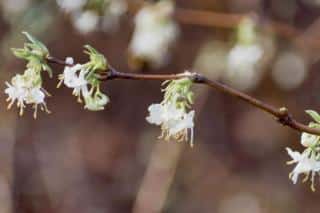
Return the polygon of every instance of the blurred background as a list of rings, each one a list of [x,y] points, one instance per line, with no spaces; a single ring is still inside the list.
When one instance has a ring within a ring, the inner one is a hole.
[[[84,110],[82,105],[78,104],[68,88],[56,89],[57,75],[51,80],[44,74],[44,86],[53,96],[46,100],[51,114],[40,113],[35,121],[32,116],[32,110],[28,109],[24,116],[18,117],[17,109],[6,111],[5,93],[1,95],[0,144],[0,212],[35,213],[67,213],[71,212],[88,213],[153,212],[254,213],[319,212],[319,186],[314,194],[310,191],[309,183],[293,185],[287,177],[292,168],[284,163],[289,159],[285,150],[286,145],[301,150],[299,133],[280,125],[270,116],[236,99],[201,86],[195,86],[196,98],[194,107],[196,111],[195,132],[195,146],[192,150],[187,143],[165,142],[157,139],[161,129],[148,124],[145,120],[148,105],[162,101],[161,82],[133,81],[107,81],[103,89],[112,101],[102,112],[92,112]],[[82,63],[87,61],[87,56],[83,54],[83,44],[90,44],[104,54],[116,69],[127,72],[164,73],[177,73],[192,68],[212,79],[220,80],[278,107],[287,106],[298,120],[306,123],[310,120],[303,111],[307,109],[318,110],[320,103],[318,93],[320,86],[319,62],[320,44],[320,0],[176,0],[172,18],[179,32],[166,54],[166,60],[156,66],[138,63],[129,47],[135,28],[134,16],[143,5],[134,0],[120,1],[111,8],[110,0],[63,0],[0,0],[0,64],[2,85],[17,73],[23,73],[25,63],[13,57],[10,51],[10,47],[22,47],[24,40],[21,31],[28,31],[45,43],[53,55],[62,59],[70,55]],[[258,44],[260,51],[250,73],[246,68],[230,74],[231,52],[239,43],[238,16],[248,13],[254,14],[256,23],[254,44]],[[62,66],[53,66],[55,73],[63,72]]]

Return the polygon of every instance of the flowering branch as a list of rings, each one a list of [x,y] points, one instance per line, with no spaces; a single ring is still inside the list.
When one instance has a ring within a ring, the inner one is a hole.
[[[320,174],[320,116],[316,111],[308,110],[306,112],[313,120],[307,126],[295,120],[286,108],[277,108],[217,81],[209,79],[203,75],[196,72],[186,72],[175,74],[150,74],[128,73],[118,71],[112,67],[104,56],[95,49],[89,45],[84,46],[85,52],[89,57],[89,61],[83,64],[75,63],[73,58],[69,57],[64,60],[52,57],[46,46],[28,33],[24,33],[29,41],[25,43],[24,48],[12,49],[13,53],[18,57],[27,61],[26,68],[23,74],[17,74],[11,79],[10,83],[6,82],[7,87],[5,93],[8,95],[9,109],[15,102],[20,110],[21,116],[25,107],[31,104],[34,109],[34,117],[36,118],[38,105],[42,111],[50,112],[46,106],[45,98],[49,95],[42,86],[42,74],[45,70],[51,76],[53,71],[48,64],[58,64],[64,66],[64,72],[58,76],[59,82],[58,87],[63,84],[67,87],[73,89],[72,94],[78,98],[78,102],[84,103],[84,108],[91,111],[98,111],[103,110],[109,101],[109,97],[100,90],[101,85],[104,81],[120,79],[133,80],[157,80],[164,81],[162,92],[164,93],[163,100],[159,103],[153,103],[148,107],[149,115],[145,118],[148,123],[161,127],[161,133],[160,138],[168,141],[173,139],[177,141],[189,141],[191,147],[194,146],[194,121],[195,112],[192,108],[194,94],[191,88],[193,84],[201,84],[210,87],[237,98],[253,106],[274,116],[278,122],[295,130],[302,132],[301,137],[301,143],[306,149],[301,153],[287,148],[288,153],[292,159],[288,164],[297,164],[289,176],[293,183],[297,183],[300,174],[305,174],[306,176],[304,180],[308,180],[311,173],[311,189],[315,191],[314,182],[315,175]],[[250,35],[250,28],[244,28],[241,32],[246,32]],[[247,41],[247,37],[239,37]]]
[[[274,116],[278,122],[285,126],[289,127],[300,132],[304,132],[316,135],[320,135],[320,129],[307,126],[295,120],[286,108],[277,108],[271,105],[257,99],[244,93],[237,90],[217,81],[209,79],[201,74],[194,72],[187,72],[176,74],[148,74],[130,73],[120,72],[109,66],[102,76],[101,75],[101,80],[107,81],[108,80],[124,79],[131,80],[161,80],[161,81],[182,79],[185,78],[189,78],[193,83],[205,85],[237,98],[240,99],[249,104]],[[69,64],[64,61],[51,56],[47,57],[48,63],[52,63],[61,65],[66,66],[72,66],[72,64]]]

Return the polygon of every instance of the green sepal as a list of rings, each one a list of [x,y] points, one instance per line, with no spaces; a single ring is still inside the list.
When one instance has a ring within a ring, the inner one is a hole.
[[[11,48],[12,51],[14,55],[18,58],[28,61],[27,66],[28,69],[32,69],[39,73],[42,71],[47,71],[49,76],[52,77],[53,73],[51,68],[50,67],[47,63],[47,57],[49,56],[49,52],[46,46],[30,34],[26,32],[22,32],[26,37],[28,41],[29,42],[25,43],[23,48]]]
[[[187,95],[187,99],[189,103],[189,104],[193,104],[194,100],[194,93],[193,92],[189,92]]]
[[[320,123],[320,116],[316,111],[312,110],[308,110],[304,111],[311,117],[314,119],[313,120],[317,122],[318,123]]]
[[[16,57],[21,59],[25,59],[29,58],[31,54],[30,53],[28,50],[24,49],[15,48],[11,48],[11,50]]]
[[[164,83],[167,84],[166,88],[161,91],[165,91],[163,103],[170,102],[175,103],[177,107],[183,109],[190,108],[194,101],[194,94],[191,89],[191,87],[193,83],[189,78],[181,78],[183,79],[173,80]]]
[[[53,70],[52,69],[48,64],[44,63],[42,64],[42,68],[45,72],[46,70],[50,78],[54,77],[53,76]]]
[[[105,70],[108,68],[108,64],[107,60],[104,55],[100,53],[95,49],[91,46],[90,45],[86,45],[84,46],[85,50],[84,52],[89,55],[90,61],[88,64],[90,66],[90,70],[100,71]]]

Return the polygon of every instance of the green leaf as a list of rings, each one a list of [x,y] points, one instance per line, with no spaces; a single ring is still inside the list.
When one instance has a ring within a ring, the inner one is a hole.
[[[305,112],[313,118],[313,120],[317,122],[318,123],[320,123],[320,116],[316,111],[312,110],[306,110]]]

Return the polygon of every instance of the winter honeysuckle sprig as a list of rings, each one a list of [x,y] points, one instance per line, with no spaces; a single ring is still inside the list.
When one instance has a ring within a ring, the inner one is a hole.
[[[298,180],[299,174],[305,174],[305,179],[304,177],[303,182],[307,181],[310,177],[311,181],[311,188],[314,192],[315,189],[314,184],[315,176],[320,174],[320,136],[307,133],[303,132],[301,136],[301,143],[306,149],[301,153],[296,151],[292,151],[290,148],[286,148],[289,155],[292,159],[292,160],[286,163],[291,164],[296,164],[295,168],[292,171],[289,176],[295,185]],[[314,122],[310,122],[309,127],[314,128],[320,128],[320,115],[316,112],[311,110],[307,110],[306,113],[310,115],[313,118]],[[311,173],[311,178],[310,175]]]
[[[194,143],[194,129],[194,116],[195,112],[193,110],[188,112],[188,108],[189,109],[193,103],[193,93],[190,89],[192,85],[192,81],[188,78],[184,78],[182,79],[163,82],[167,85],[164,91],[164,100],[160,103],[150,105],[148,109],[149,115],[146,119],[149,123],[161,126],[162,133],[160,138],[167,140],[175,139],[179,141],[190,141],[190,146],[193,147]]]
[[[9,101],[8,109],[16,102],[17,106],[20,110],[19,114],[22,115],[27,104],[31,104],[34,109],[34,118],[36,118],[38,106],[40,106],[40,109],[49,113],[50,112],[47,108],[44,98],[49,95],[46,90],[42,88],[42,82],[41,71],[47,71],[51,77],[53,72],[47,63],[46,58],[48,57],[49,53],[48,49],[43,44],[28,33],[24,32],[29,42],[25,43],[24,48],[18,49],[13,48],[12,50],[15,56],[16,56],[27,61],[26,69],[24,73],[15,75],[12,79],[10,83],[6,81],[6,87],[5,92],[8,96],[7,101]]]
[[[85,47],[86,51],[84,52],[89,55],[90,61],[84,64],[74,64],[73,58],[69,57],[65,60],[66,65],[63,73],[59,75],[59,81],[58,88],[62,82],[69,88],[73,88],[73,93],[77,98],[80,103],[83,99],[85,104],[84,108],[92,111],[96,111],[103,110],[105,106],[109,101],[109,97],[102,93],[100,89],[102,71],[105,71],[108,67],[107,61],[103,55],[87,44]]]

